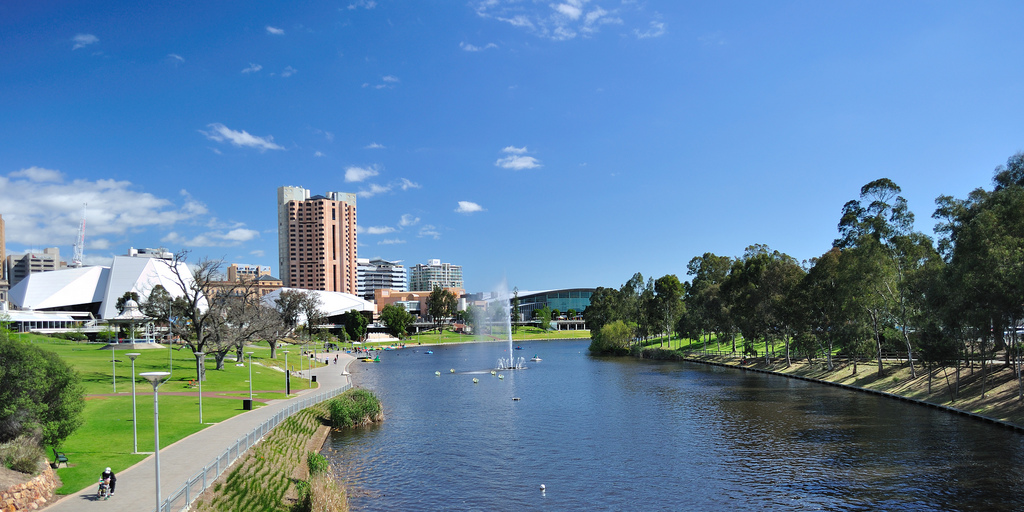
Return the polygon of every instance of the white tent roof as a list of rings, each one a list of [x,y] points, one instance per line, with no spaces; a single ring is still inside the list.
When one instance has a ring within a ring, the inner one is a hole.
[[[10,289],[9,300],[21,308],[30,309],[45,309],[62,308],[75,305],[102,302],[110,269],[106,267],[83,267],[31,274]]]
[[[12,288],[9,293],[9,300],[19,308],[34,310],[67,308],[85,304],[100,303],[99,317],[105,319],[113,318],[119,314],[116,308],[116,301],[127,292],[134,291],[144,300],[157,284],[162,285],[173,298],[183,295],[175,276],[166,260],[123,256],[115,256],[111,267],[101,266],[74,268],[31,274]],[[184,262],[178,264],[187,283],[193,277]]]
[[[291,288],[281,288],[269,293],[263,297],[264,302],[272,307],[276,307],[275,302],[283,291],[294,291],[309,292],[317,294],[320,298],[321,302],[321,311],[325,316],[330,317],[340,315],[350,310],[367,311],[376,311],[375,304],[371,301],[367,301],[357,296],[345,293],[314,290],[307,290]],[[303,323],[306,319],[303,317],[299,319]]]

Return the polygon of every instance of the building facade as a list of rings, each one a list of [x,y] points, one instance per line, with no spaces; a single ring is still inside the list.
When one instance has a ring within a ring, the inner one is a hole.
[[[401,292],[408,291],[408,276],[407,269],[398,263],[378,258],[371,259],[358,258],[357,281],[358,295],[366,300],[374,300],[374,290],[381,289],[389,289]]]
[[[356,194],[329,192],[325,195],[310,196],[307,189],[286,186],[278,188],[279,261],[281,277],[285,287],[357,294],[357,275]]]
[[[207,294],[214,295],[228,294],[235,296],[242,296],[263,297],[283,287],[283,281],[270,275],[270,267],[233,263],[227,267],[227,281],[210,281],[208,290],[204,290]]]
[[[463,275],[461,266],[448,263],[443,263],[438,259],[430,259],[427,264],[417,264],[411,268],[409,291],[431,291],[434,287],[463,289]]]
[[[9,285],[6,273],[5,236],[5,225],[1,214],[0,217],[0,309],[6,304],[8,297]]]
[[[44,249],[43,253],[30,253],[22,255],[10,255],[6,257],[7,276],[5,276],[12,287],[17,284],[31,274],[59,270],[67,267],[67,263],[60,260],[59,248],[54,247]]]

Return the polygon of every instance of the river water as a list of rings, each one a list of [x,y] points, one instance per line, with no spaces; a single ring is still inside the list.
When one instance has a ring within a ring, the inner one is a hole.
[[[383,402],[386,420],[378,426],[333,434],[324,449],[341,481],[348,485],[354,511],[433,510],[879,510],[902,511],[965,510],[991,511],[1024,509],[1024,436],[1011,430],[913,404],[772,375],[687,363],[597,358],[587,355],[588,341],[524,342],[515,357],[540,355],[542,362],[527,362],[528,369],[498,372],[504,379],[489,374],[499,357],[508,357],[506,344],[486,343],[424,348],[382,352],[380,364],[352,362],[356,385],[373,390]]]

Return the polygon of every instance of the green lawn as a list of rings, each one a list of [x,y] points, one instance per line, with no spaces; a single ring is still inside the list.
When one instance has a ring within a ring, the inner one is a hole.
[[[147,455],[133,455],[132,400],[132,362],[126,355],[130,350],[104,350],[105,344],[80,343],[26,334],[22,339],[55,352],[79,372],[87,395],[82,426],[59,447],[69,457],[72,468],[59,468],[58,473],[64,484],[57,492],[61,494],[73,493],[93,485],[105,466],[120,471],[143,459]],[[188,348],[138,350],[134,372],[171,371],[171,376],[160,388],[160,428],[161,446],[166,446],[204,428],[199,422],[198,388],[189,385],[196,377],[196,359]],[[216,370],[214,357],[206,356],[206,379],[203,384],[203,420],[205,424],[215,423],[243,412],[241,400],[230,397],[249,398],[249,365],[237,366],[233,359],[225,360],[224,370]],[[276,359],[270,359],[269,345],[260,343],[246,349],[253,352],[252,385],[255,399],[285,399],[284,350],[289,350],[288,363],[293,370],[306,369],[310,358],[301,356],[302,346],[279,347]],[[137,377],[138,448],[144,452],[153,450],[152,387],[144,378]],[[292,390],[310,387],[309,381],[292,375]],[[190,396],[174,396],[171,392],[188,392]],[[116,391],[119,395],[109,396]]]

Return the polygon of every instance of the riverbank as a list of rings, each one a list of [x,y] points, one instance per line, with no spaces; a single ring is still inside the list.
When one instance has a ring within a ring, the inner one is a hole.
[[[644,357],[685,360],[741,369],[760,371],[883,394],[973,416],[1019,430],[1024,432],[1024,402],[1019,398],[1018,383],[1013,368],[1000,363],[988,365],[984,379],[980,365],[960,369],[959,390],[955,400],[953,394],[956,387],[956,369],[945,367],[928,370],[917,368],[917,378],[912,377],[909,366],[905,362],[893,361],[884,362],[882,376],[878,372],[877,363],[858,363],[854,372],[854,365],[845,361],[837,362],[830,372],[822,359],[809,363],[805,360],[794,360],[788,367],[783,359],[777,358],[769,365],[764,359],[726,355],[710,355],[693,352],[685,353],[654,348],[644,350]]]

